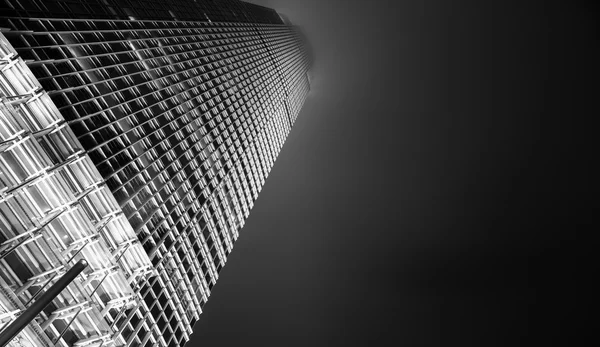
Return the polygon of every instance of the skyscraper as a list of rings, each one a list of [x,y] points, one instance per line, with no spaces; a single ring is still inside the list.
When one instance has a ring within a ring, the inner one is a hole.
[[[177,0],[72,0],[4,0],[0,8],[0,229],[0,327],[5,327],[79,259],[86,259],[90,265],[11,343],[16,346],[182,346],[187,340],[271,168],[310,90],[307,74],[311,62],[302,34],[273,10],[239,1]]]

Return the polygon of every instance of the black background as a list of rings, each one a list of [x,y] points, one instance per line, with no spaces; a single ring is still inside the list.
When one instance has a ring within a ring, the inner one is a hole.
[[[586,134],[584,120],[597,115],[598,39],[597,12],[588,3],[507,1],[437,1],[273,0],[253,1],[285,13],[295,24],[302,25],[313,47],[316,58],[312,91],[241,233],[187,346],[322,346],[367,345],[451,346],[572,345],[586,330],[576,319],[583,306],[582,285],[577,277],[583,252],[581,232],[591,228],[582,213],[595,189],[591,187],[592,137]]]

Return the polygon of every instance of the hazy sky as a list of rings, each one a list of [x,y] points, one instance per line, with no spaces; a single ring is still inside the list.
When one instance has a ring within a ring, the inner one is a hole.
[[[304,29],[316,53],[312,91],[220,276],[188,346],[345,346],[349,345],[418,346],[516,346],[549,342],[569,344],[578,335],[566,328],[575,314],[577,285],[572,270],[577,264],[565,251],[574,248],[579,221],[574,221],[568,209],[551,208],[576,203],[590,161],[579,161],[570,151],[575,145],[592,147],[590,137],[573,137],[580,115],[589,112],[589,101],[598,97],[597,88],[586,87],[597,80],[598,40],[596,18],[585,6],[557,2],[495,1],[444,1],[268,0],[252,1],[281,11]]]

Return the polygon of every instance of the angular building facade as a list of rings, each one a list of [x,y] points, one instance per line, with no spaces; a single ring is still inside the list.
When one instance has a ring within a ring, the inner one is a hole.
[[[10,343],[17,346],[181,346],[187,341],[269,172],[309,92],[308,71],[311,63],[302,34],[273,10],[239,1],[173,0],[1,0],[0,11],[0,325],[2,330],[81,258],[90,264],[67,288]]]

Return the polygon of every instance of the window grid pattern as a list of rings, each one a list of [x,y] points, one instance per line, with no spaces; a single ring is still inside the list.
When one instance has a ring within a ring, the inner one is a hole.
[[[0,330],[8,325],[45,290],[54,283],[74,264],[84,258],[90,265],[10,344],[17,346],[24,344],[39,346],[70,346],[75,344],[90,346],[114,346],[120,342],[117,329],[110,326],[115,312],[134,306],[138,300],[134,289],[155,272],[149,259],[116,201],[89,157],[47,94],[4,36],[0,35]]]
[[[306,75],[310,62],[301,47],[301,39],[294,28],[286,25],[160,20],[75,20],[47,18],[27,19],[5,18],[5,25],[13,30],[6,33],[62,114],[105,181],[159,276],[146,278],[134,289],[141,299],[134,305],[109,310],[111,328],[117,330],[118,342],[129,346],[181,346],[187,341],[239,233],[298,114],[309,88]]]
[[[5,0],[0,5],[0,9],[3,16],[29,18],[53,18],[76,19],[84,18],[89,19],[137,20],[167,20],[192,21],[253,23],[274,24],[283,24],[281,17],[272,9],[236,0],[102,0]],[[27,30],[32,30],[26,25]]]

